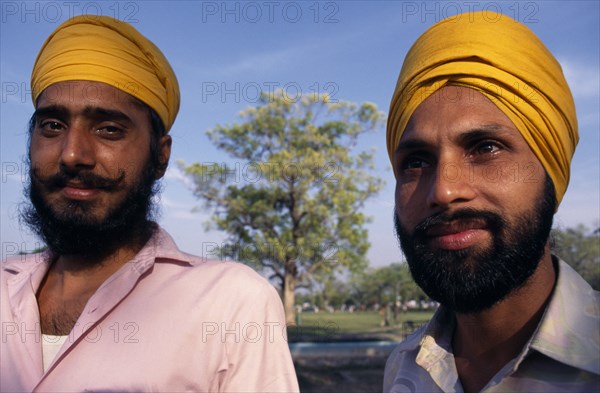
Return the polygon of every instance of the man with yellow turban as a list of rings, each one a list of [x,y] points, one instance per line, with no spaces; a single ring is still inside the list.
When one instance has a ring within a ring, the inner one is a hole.
[[[429,323],[417,330],[396,348],[387,361],[383,392],[467,392],[552,391],[587,392],[600,390],[600,296],[568,264],[551,254],[549,236],[554,215],[567,187],[571,161],[578,139],[577,123],[573,99],[558,62],[529,28],[504,15],[487,12],[472,12],[447,18],[432,26],[415,42],[406,57],[391,101],[387,129],[387,148],[396,179],[394,219],[397,235],[415,281],[430,297],[441,304]]]
[[[130,25],[111,18],[91,15],[74,17],[58,27],[44,43],[33,67],[31,86],[35,111],[30,122],[28,155],[30,182],[27,189],[31,202],[22,209],[22,220],[48,245],[45,252],[11,258],[2,263],[0,287],[2,338],[0,358],[0,392],[148,391],[245,392],[293,392],[299,390],[285,335],[285,320],[279,296],[271,285],[251,269],[238,263],[208,260],[181,252],[167,232],[154,222],[152,199],[167,168],[171,149],[170,131],[179,109],[180,93],[175,73],[159,49]]]

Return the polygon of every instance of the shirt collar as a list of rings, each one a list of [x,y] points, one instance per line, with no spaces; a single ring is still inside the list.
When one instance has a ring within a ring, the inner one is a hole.
[[[451,347],[451,342],[454,329],[456,324],[454,314],[442,306],[440,306],[432,318],[423,328],[421,335],[415,335],[414,341],[409,344],[414,350],[417,346],[421,347],[415,361],[424,368],[428,369],[452,352]]]
[[[564,261],[558,259],[557,268],[557,282],[549,303],[536,330],[517,358],[514,366],[515,370],[531,350],[535,350],[557,361],[576,368],[599,374],[600,355],[600,293],[593,290],[587,282]],[[409,338],[405,344],[411,351],[421,346],[420,352],[427,353],[433,349],[438,354],[434,357],[428,356],[426,363],[434,362],[443,357],[443,350],[451,352],[451,339],[455,326],[455,319],[452,312],[441,305],[430,321],[416,334]]]
[[[597,374],[600,374],[600,293],[593,290],[587,282],[564,261],[558,259],[558,276],[557,283],[548,306],[535,334],[530,341],[530,348],[562,363]]]
[[[197,264],[198,258],[184,252],[180,251],[172,237],[163,228],[156,224],[156,229],[153,235],[146,244],[131,261],[139,271],[145,271],[156,262],[169,262],[184,263],[188,265],[192,265]]]

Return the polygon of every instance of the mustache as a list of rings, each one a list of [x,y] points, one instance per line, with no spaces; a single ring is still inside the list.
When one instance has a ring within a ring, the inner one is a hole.
[[[455,221],[468,220],[476,220],[485,222],[486,226],[496,233],[502,229],[506,224],[505,220],[498,214],[490,211],[479,210],[471,208],[463,208],[450,213],[446,212],[438,213],[428,217],[415,226],[413,233],[414,237],[423,239],[426,238],[428,232],[432,227],[443,224],[448,224]]]
[[[105,177],[89,172],[85,172],[69,173],[61,169],[55,174],[45,177],[41,175],[40,170],[34,168],[31,171],[31,177],[34,179],[48,190],[53,191],[63,188],[71,182],[76,182],[84,188],[89,188],[102,189],[110,191],[114,190],[121,184],[125,177],[125,170],[120,170],[116,178]]]

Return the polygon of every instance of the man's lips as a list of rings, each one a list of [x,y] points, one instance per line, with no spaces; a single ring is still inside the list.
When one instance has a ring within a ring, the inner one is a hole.
[[[95,188],[84,185],[86,184],[75,182],[68,182],[62,189],[63,195],[70,199],[83,200],[88,200],[93,198],[97,196],[101,192],[101,188]]]
[[[432,225],[426,232],[427,238],[439,247],[448,250],[461,250],[479,244],[489,237],[488,227],[485,223],[478,220],[467,220],[463,221],[455,221],[447,223]]]

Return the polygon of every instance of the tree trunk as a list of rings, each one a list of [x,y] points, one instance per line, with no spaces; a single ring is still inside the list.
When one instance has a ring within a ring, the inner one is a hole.
[[[296,324],[295,313],[295,293],[296,279],[293,269],[286,268],[284,280],[283,294],[283,298],[284,308],[286,316],[286,322],[287,326]]]

